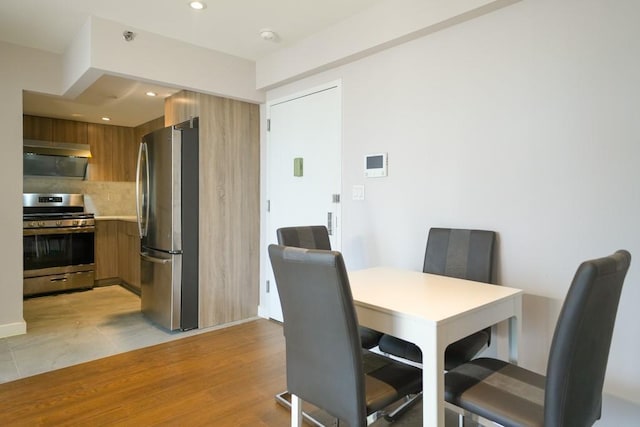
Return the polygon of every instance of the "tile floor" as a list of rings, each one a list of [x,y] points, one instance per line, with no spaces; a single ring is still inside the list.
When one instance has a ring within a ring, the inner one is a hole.
[[[95,288],[92,290],[32,298],[24,301],[24,318],[27,323],[27,334],[0,339],[0,383],[6,382],[84,362],[184,337],[205,331],[199,330],[183,332],[168,332],[151,323],[140,313],[140,297],[118,285]]]

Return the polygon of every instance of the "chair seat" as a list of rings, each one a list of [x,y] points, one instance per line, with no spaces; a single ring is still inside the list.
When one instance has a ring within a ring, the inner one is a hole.
[[[450,370],[472,359],[490,340],[490,333],[486,330],[482,330],[453,343],[446,348],[445,355],[445,370]],[[378,345],[382,352],[394,355],[418,363],[422,363],[422,354],[418,346],[414,344],[398,338],[386,334],[381,337]]]
[[[459,407],[508,427],[513,426],[544,426],[544,409],[545,377],[536,373],[515,365],[500,360],[488,358],[479,358],[458,367],[448,372],[445,376],[445,400]]]
[[[403,396],[419,393],[422,389],[422,373],[420,369],[406,364],[400,363],[388,358],[364,349],[363,350],[363,368],[365,376],[365,391],[366,397],[367,413],[372,413],[383,409]]]

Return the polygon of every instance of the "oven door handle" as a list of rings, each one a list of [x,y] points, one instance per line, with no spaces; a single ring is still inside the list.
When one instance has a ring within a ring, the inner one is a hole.
[[[48,235],[70,234],[81,233],[95,233],[95,226],[84,226],[82,227],[72,227],[50,228],[45,228],[23,229],[23,236]]]
[[[160,264],[166,264],[171,262],[171,258],[162,259],[164,258],[158,258],[151,256],[147,253],[145,252],[141,252],[140,255],[142,259],[153,263]]]

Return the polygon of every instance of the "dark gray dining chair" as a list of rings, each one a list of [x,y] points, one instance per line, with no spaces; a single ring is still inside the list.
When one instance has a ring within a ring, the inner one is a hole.
[[[546,377],[516,365],[492,358],[480,358],[459,366],[445,374],[445,400],[463,409],[467,414],[471,413],[505,426],[585,427],[593,425],[601,417],[602,391],[611,342],[622,286],[631,261],[631,255],[626,250],[620,250],[610,256],[583,262],[577,270],[562,307],[556,326],[548,359]]]
[[[420,369],[401,363],[362,348],[359,335],[357,318],[345,265],[341,254],[335,251],[306,249],[276,245],[269,245],[269,254],[283,312],[286,355],[287,386],[292,396],[292,425],[301,425],[302,417],[301,403],[306,401],[354,427],[365,426],[374,421],[379,411],[407,395],[420,392],[422,388],[422,373]]]
[[[423,272],[471,280],[487,283],[492,283],[494,257],[494,249],[496,237],[494,231],[439,228],[430,228],[428,236],[423,267]],[[448,370],[470,360],[475,356],[486,346],[490,345],[491,333],[490,327],[453,343],[446,348],[445,355],[445,369]],[[379,340],[380,351],[418,363],[422,363],[422,355],[420,349],[414,344],[386,334]]]
[[[310,249],[314,249],[331,250],[331,244],[327,228],[323,225],[317,225],[313,226],[301,226],[285,227],[276,229],[278,244],[285,246],[289,246]],[[359,326],[360,337],[363,348],[370,349],[378,345],[379,340],[382,336],[382,333],[366,327]]]
[[[312,226],[295,226],[278,228],[276,232],[279,245],[310,249],[332,250],[327,227],[323,225],[314,225]],[[377,345],[382,333],[359,325],[359,332],[362,346],[367,349],[371,349]],[[276,395],[277,402],[287,407],[291,408],[291,397],[289,391],[283,391]],[[303,415],[312,422],[319,423],[310,415],[306,413]]]

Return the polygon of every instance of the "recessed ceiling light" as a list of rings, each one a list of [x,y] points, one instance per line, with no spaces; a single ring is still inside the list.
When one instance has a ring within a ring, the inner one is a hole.
[[[156,95],[158,94],[152,91],[148,91],[147,93],[146,91],[146,95],[152,97],[158,96]]]
[[[102,117],[101,119],[104,121],[109,121],[112,120],[108,117]]]
[[[198,1],[191,1],[190,3],[189,1],[189,6],[193,9],[197,10],[201,10],[205,8],[206,8],[206,4],[204,2]]]
[[[261,38],[266,41],[278,42],[278,36],[273,30],[269,29],[261,29],[259,33]]]

